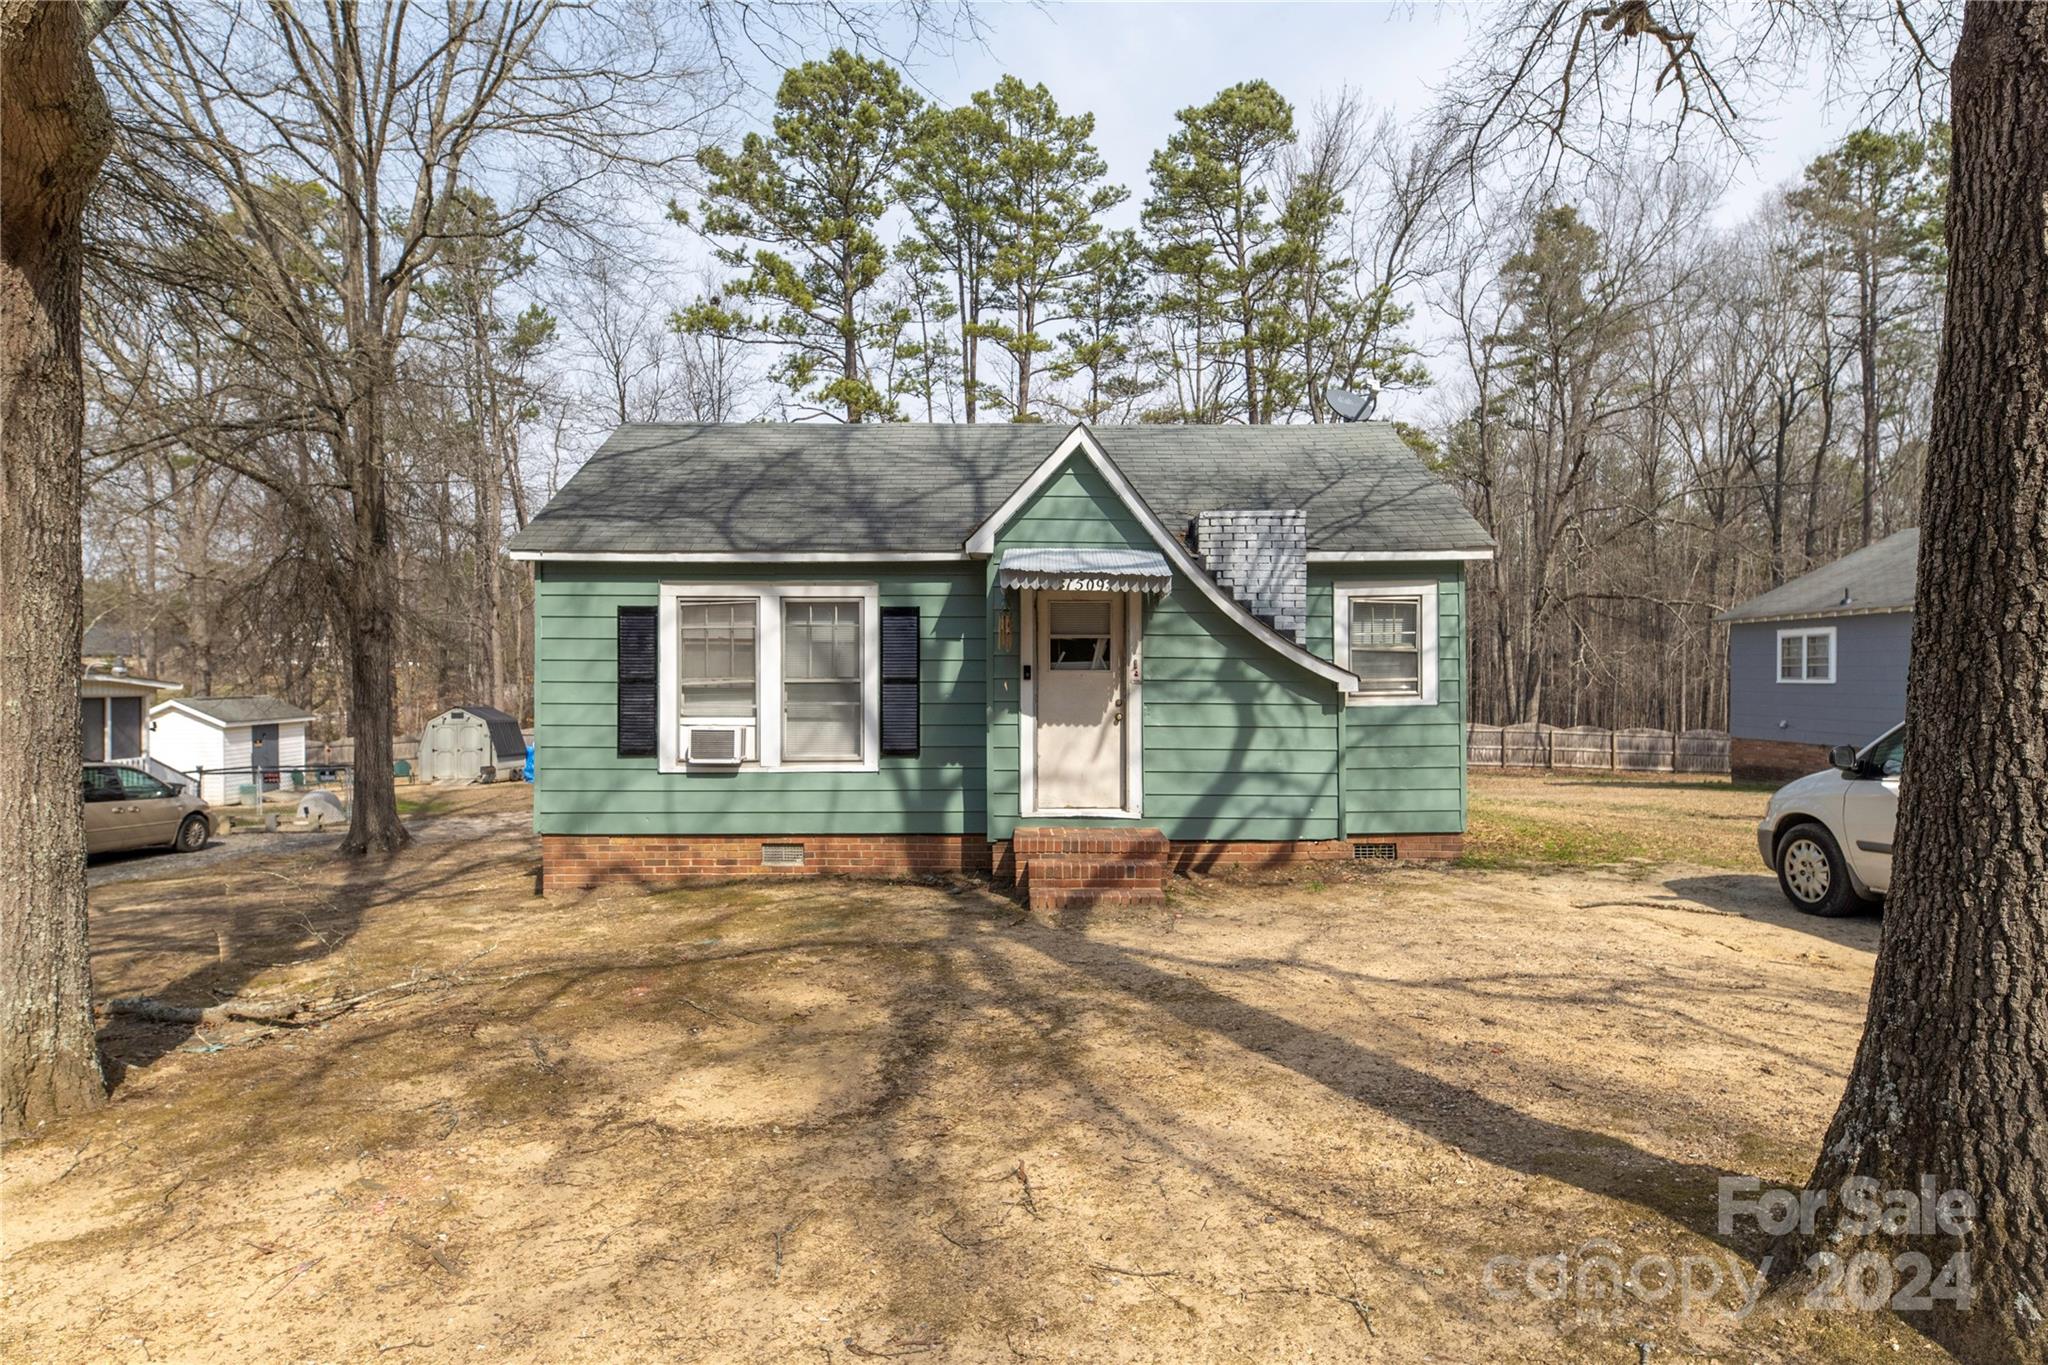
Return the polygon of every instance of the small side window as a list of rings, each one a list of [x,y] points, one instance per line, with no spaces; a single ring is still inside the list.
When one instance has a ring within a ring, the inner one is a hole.
[[[1782,684],[1829,683],[1835,682],[1836,628],[1781,629],[1777,634],[1777,681]]]

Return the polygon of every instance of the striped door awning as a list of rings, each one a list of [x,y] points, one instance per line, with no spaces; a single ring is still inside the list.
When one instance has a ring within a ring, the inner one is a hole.
[[[1078,547],[1014,549],[1004,551],[997,566],[999,587],[1037,590],[1139,592],[1164,596],[1172,587],[1172,570],[1164,555],[1154,551]]]

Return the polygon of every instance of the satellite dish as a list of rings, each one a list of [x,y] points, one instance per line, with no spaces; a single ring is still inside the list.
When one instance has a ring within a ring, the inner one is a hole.
[[[1332,382],[1326,388],[1326,398],[1331,408],[1343,422],[1350,423],[1368,418],[1375,409],[1378,396],[1378,386],[1371,386],[1365,394],[1356,393],[1343,388]]]

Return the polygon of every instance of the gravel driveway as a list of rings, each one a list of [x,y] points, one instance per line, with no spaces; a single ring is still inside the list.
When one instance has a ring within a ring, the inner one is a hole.
[[[342,829],[319,832],[301,831],[266,832],[254,830],[213,838],[199,851],[180,855],[160,848],[98,855],[88,859],[87,887],[185,874],[204,867],[262,853],[295,853],[337,848],[342,838]],[[530,815],[517,811],[473,815],[413,816],[405,821],[416,840],[426,841],[477,837],[530,827]]]

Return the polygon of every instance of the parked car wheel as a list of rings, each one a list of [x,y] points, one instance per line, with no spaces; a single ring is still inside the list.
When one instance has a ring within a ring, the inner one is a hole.
[[[198,851],[205,845],[211,831],[206,816],[195,814],[188,817],[180,824],[173,847],[177,852],[186,853]]]
[[[1835,838],[1820,824],[1806,823],[1794,827],[1778,841],[1776,865],[1781,887],[1795,908],[1820,917],[1838,917],[1861,912],[1868,905],[1856,891]]]

